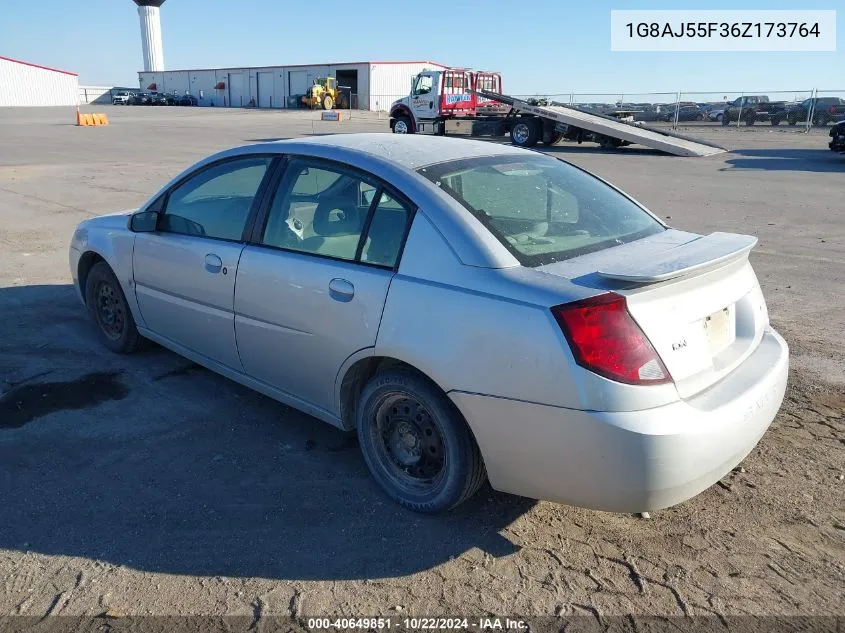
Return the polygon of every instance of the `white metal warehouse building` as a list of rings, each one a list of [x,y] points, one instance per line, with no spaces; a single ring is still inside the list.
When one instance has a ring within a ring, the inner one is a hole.
[[[78,104],[79,91],[78,86],[78,74],[46,67],[6,57],[0,56],[0,107],[25,106],[74,106]]]
[[[369,110],[388,110],[392,102],[409,94],[411,78],[424,69],[446,68],[441,64],[429,61],[382,61],[303,65],[270,66],[266,67],[178,70],[139,72],[140,90],[195,95],[200,106],[242,107],[251,104],[263,108],[277,108],[296,107],[297,96],[305,94],[316,77],[336,76],[339,86],[349,87],[353,96],[353,107]]]

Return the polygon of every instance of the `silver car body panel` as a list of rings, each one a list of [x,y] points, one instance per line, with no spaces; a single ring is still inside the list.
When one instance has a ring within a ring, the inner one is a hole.
[[[243,252],[237,274],[235,332],[240,357],[246,374],[299,397],[333,415],[340,414],[335,391],[337,374],[344,361],[358,350],[374,347],[393,271],[257,246],[248,246]],[[351,294],[339,295],[330,286],[343,281]]]
[[[170,340],[235,370],[242,371],[233,325],[236,272],[244,244],[185,235],[150,233],[137,233],[135,240],[133,263],[135,296],[146,328]]]
[[[765,302],[744,250],[709,266],[705,257],[679,274],[660,279],[641,262],[701,238],[672,228],[637,241],[537,268],[525,268],[481,223],[450,196],[414,170],[431,163],[486,155],[527,155],[523,149],[470,140],[400,135],[340,135],[244,146],[211,156],[177,176],[172,184],[212,161],[239,155],[289,153],[337,161],[373,174],[402,192],[417,209],[396,271],[231,242],[224,256],[202,238],[148,234],[131,233],[126,215],[95,218],[81,223],[71,243],[70,265],[76,282],[80,255],[95,251],[115,270],[142,334],[215,371],[332,424],[349,429],[353,422],[342,415],[341,384],[355,362],[373,356],[394,358],[414,366],[438,384],[462,412],[480,446],[493,486],[500,490],[609,510],[627,511],[653,509],[681,501],[713,483],[749,451],[769,425],[782,399],[788,362],[787,345],[769,327]],[[614,382],[579,366],[549,308],[610,291],[624,295],[629,309],[673,377],[673,383],[645,386]],[[203,279],[221,279],[202,267],[209,252],[230,264],[229,281],[210,292]],[[724,345],[714,345],[713,331],[724,332]],[[340,280],[341,295],[332,297],[332,280]]]

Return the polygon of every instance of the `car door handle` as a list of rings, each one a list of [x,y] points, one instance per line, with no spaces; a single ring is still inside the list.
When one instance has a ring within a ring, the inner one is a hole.
[[[338,301],[345,302],[351,301],[354,295],[354,287],[352,283],[347,280],[339,278],[333,278],[329,284],[329,293],[332,298]]]
[[[222,260],[218,255],[214,254],[207,254],[205,257],[205,268],[208,272],[213,273],[217,273],[221,271],[222,265]]]

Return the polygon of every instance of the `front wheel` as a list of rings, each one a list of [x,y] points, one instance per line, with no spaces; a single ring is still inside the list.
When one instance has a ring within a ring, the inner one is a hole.
[[[400,134],[409,134],[413,133],[412,129],[411,120],[406,116],[398,116],[394,121],[393,129],[393,133]]]
[[[322,106],[324,110],[330,110],[333,108],[334,102],[333,98],[328,94],[323,97]]]
[[[119,282],[108,264],[101,261],[93,266],[88,274],[85,285],[86,305],[91,319],[97,328],[97,332],[102,343],[113,352],[127,354],[136,350],[140,344],[141,338]]]
[[[522,147],[534,147],[540,139],[540,127],[536,119],[526,118],[520,119],[511,127],[510,136],[513,144]]]
[[[720,120],[722,126],[728,126],[730,122],[730,118],[728,114],[727,113],[723,113],[720,118],[719,120]]]
[[[451,401],[437,387],[421,376],[407,370],[388,370],[379,373],[368,382],[360,398],[357,416],[357,433],[363,457],[372,476],[389,497],[404,507],[415,511],[432,514],[449,510],[473,496],[487,478],[479,449],[467,425]]]
[[[777,117],[773,117],[770,122],[772,126],[779,126],[781,122],[781,119]]]

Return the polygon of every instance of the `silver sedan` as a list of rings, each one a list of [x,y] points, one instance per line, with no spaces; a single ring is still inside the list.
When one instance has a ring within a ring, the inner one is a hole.
[[[320,137],[240,147],[211,156],[180,174],[140,209],[86,220],[73,233],[69,263],[76,287],[105,346],[127,354],[148,338],[210,369],[344,430],[356,430],[365,462],[377,483],[398,503],[423,513],[447,510],[471,497],[488,477],[493,489],[607,511],[634,512],[663,508],[687,500],[719,480],[753,449],[775,416],[785,394],[788,346],[770,326],[765,302],[748,257],[756,238],[720,232],[702,236],[669,228],[637,202],[588,172],[542,154],[490,143],[414,135],[359,134]]]

